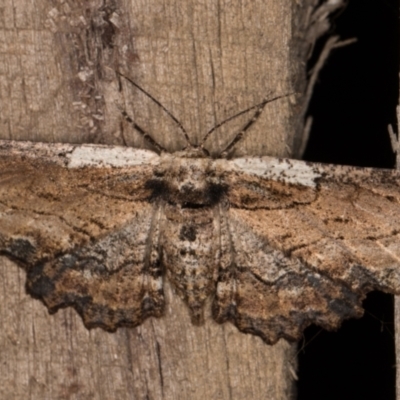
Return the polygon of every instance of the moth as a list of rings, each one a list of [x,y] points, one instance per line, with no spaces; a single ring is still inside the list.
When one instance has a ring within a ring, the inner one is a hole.
[[[362,316],[362,299],[371,289],[400,294],[400,173],[396,171],[328,165],[268,157],[229,158],[233,149],[258,117],[269,100],[257,106],[252,118],[217,158],[211,158],[203,145],[206,139],[218,125],[209,132],[199,146],[191,144],[186,133],[187,147],[170,154],[123,111],[124,116],[153,147],[155,151],[114,146],[53,144],[7,141],[0,141],[0,254],[11,258],[23,267],[27,272],[26,288],[31,295],[40,299],[52,313],[63,307],[75,307],[87,328],[100,327],[111,332],[122,326],[135,327],[149,317],[161,317],[164,309],[163,281],[167,278],[187,306],[194,324],[202,324],[205,303],[210,297],[213,317],[219,324],[230,320],[240,331],[257,335],[270,345],[281,339],[298,340],[307,325],[316,324],[326,329],[336,329],[344,319]]]

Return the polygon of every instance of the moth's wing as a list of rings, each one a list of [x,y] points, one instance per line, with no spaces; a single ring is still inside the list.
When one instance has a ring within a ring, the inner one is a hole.
[[[241,220],[241,214],[232,209],[229,213],[221,213],[222,251],[223,256],[220,262],[216,293],[213,303],[213,315],[217,322],[231,321],[243,332],[259,335],[268,343],[273,344],[282,337],[288,340],[298,340],[305,326],[314,323],[328,329],[336,326],[345,318],[358,317],[362,312],[359,306],[359,296],[343,283],[334,281],[329,277],[317,272],[294,257],[287,255],[268,243],[268,239],[260,236],[257,231]]]
[[[157,207],[148,201],[151,194],[146,184],[152,177],[159,158],[155,153],[143,150],[115,147],[83,145],[79,146],[69,145],[0,141],[0,254],[6,255],[19,262],[27,271],[27,288],[34,295],[42,299],[51,310],[74,304],[88,326],[101,326],[111,330],[122,324],[135,325],[145,316],[161,314],[163,303],[158,265],[158,255],[155,249],[157,238]]]
[[[149,151],[117,147],[82,145],[49,144],[24,142],[0,141],[0,247],[2,252],[30,264],[39,260],[48,259],[75,247],[89,243],[132,220],[140,212],[150,195],[150,191],[146,187],[146,182],[152,177],[154,166],[158,160],[158,156]]]
[[[154,209],[147,203],[144,208],[128,223],[93,243],[72,250],[51,260],[37,263],[28,270],[27,279],[27,289],[34,296],[42,299],[52,313],[61,307],[72,306],[78,311],[87,327],[101,327],[112,332],[121,326],[136,326],[149,316],[161,316],[164,309],[164,298],[162,282],[162,272],[158,247],[160,209]]]
[[[224,180],[228,188],[229,212],[221,213],[221,222],[225,239],[219,280],[213,308],[216,321],[232,320],[242,331],[257,333],[271,344],[281,337],[297,340],[305,327],[313,323],[328,329],[336,329],[342,320],[362,315],[361,302],[369,290],[380,290],[392,293],[400,293],[400,175],[397,171],[323,165],[290,160],[264,158],[226,161]]]

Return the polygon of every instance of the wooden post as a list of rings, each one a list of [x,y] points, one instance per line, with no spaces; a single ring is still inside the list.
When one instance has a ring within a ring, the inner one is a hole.
[[[400,398],[400,372],[399,368],[400,362],[400,296],[395,296],[394,313],[395,340],[396,356],[396,399],[399,400]],[[389,125],[389,132],[393,151],[396,153],[396,168],[400,170],[400,147],[399,132],[398,130],[397,135],[393,132],[393,128]],[[400,95],[399,97],[399,104],[397,107],[397,116],[398,128],[399,130],[400,116]]]
[[[303,117],[311,91],[306,82],[305,65],[315,40],[329,28],[327,17],[331,11],[341,6],[341,1],[325,3],[317,9],[318,0],[257,0],[241,3],[190,0],[163,2],[158,1],[92,0],[86,2],[37,0],[33,2],[15,0],[1,8],[0,27],[3,58],[0,65],[1,139],[82,143],[87,142],[127,145],[137,147],[144,146],[142,138],[125,123],[117,106],[122,106],[170,152],[179,149],[185,144],[176,125],[159,106],[115,74],[117,70],[130,77],[176,116],[185,128],[192,143],[198,143],[207,131],[217,123],[272,96],[293,94],[284,99],[268,104],[263,114],[234,155],[254,155],[295,156],[299,154],[303,138]],[[283,341],[269,347],[257,337],[240,333],[231,324],[219,325],[208,317],[203,327],[192,327],[186,308],[167,285],[167,308],[165,318],[148,320],[137,329],[121,329],[112,334],[97,329],[88,331],[74,310],[64,309],[51,316],[42,304],[25,293],[23,271],[3,257],[0,263],[1,288],[0,295],[0,397],[18,399],[85,399],[122,399],[288,399],[292,397],[296,367],[295,346]],[[226,124],[211,137],[206,146],[214,155],[228,142],[250,116],[245,114]]]

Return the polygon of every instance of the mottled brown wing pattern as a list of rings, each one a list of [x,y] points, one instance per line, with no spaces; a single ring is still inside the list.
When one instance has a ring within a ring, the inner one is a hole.
[[[161,316],[164,308],[164,298],[162,286],[162,270],[160,264],[157,239],[158,219],[159,212],[153,212],[153,207],[147,203],[130,222],[96,241],[85,246],[76,248],[47,262],[40,262],[28,269],[27,280],[27,289],[32,295],[41,299],[52,313],[61,307],[73,306],[82,317],[87,327],[101,327],[112,332],[121,326],[136,326],[149,316]]]
[[[281,337],[296,339],[300,337],[302,329],[313,323],[328,329],[336,329],[342,320],[362,314],[361,302],[367,292],[375,289],[398,294],[400,290],[400,232],[398,228],[400,220],[400,189],[398,172],[337,166],[327,166],[288,160],[280,161],[281,165],[287,163],[287,168],[279,168],[279,161],[275,160],[276,168],[269,164],[271,159],[265,158],[258,171],[247,167],[245,161],[238,169],[235,161],[230,162],[232,169],[225,174],[225,180],[230,188],[230,210],[221,214],[231,239],[230,248],[226,247],[225,252],[234,254],[229,262],[222,265],[213,308],[214,315],[217,321],[232,320],[242,331],[260,334],[268,343],[273,343]],[[302,184],[294,183],[296,175]],[[241,185],[244,180],[253,184]],[[263,172],[262,164],[269,167]]]
[[[87,326],[101,326],[106,329],[113,330],[122,325],[134,326],[150,315],[161,315],[163,306],[162,281],[156,244],[159,214],[157,206],[149,202],[150,190],[146,188],[146,182],[153,176],[153,166],[158,156],[150,152],[143,157],[144,151],[123,150],[112,159],[107,160],[107,166],[102,165],[104,153],[98,157],[92,151],[102,147],[41,144],[16,144],[4,142],[0,149],[0,253],[8,256],[19,262],[27,271],[27,288],[30,293],[39,298],[48,306],[50,311],[55,311],[60,307],[73,305],[82,316]],[[140,158],[136,165],[122,166],[128,163],[126,157],[134,158]],[[81,154],[76,158],[76,151],[82,153],[82,148],[87,150],[87,157]],[[76,165],[78,159],[82,166]]]
[[[216,295],[213,305],[213,316],[219,322],[232,321],[241,331],[259,335],[268,343],[274,343],[281,337],[291,340],[299,339],[303,329],[311,323],[317,324],[327,329],[337,326],[343,319],[360,316],[362,311],[358,304],[360,296],[343,283],[334,281],[329,277],[310,268],[297,258],[288,256],[256,233],[250,230],[242,216],[241,210],[232,209],[225,223],[230,231],[232,259],[230,263],[221,267],[217,287]]]
[[[72,306],[80,313],[87,327],[101,327],[111,331],[120,326],[136,326],[149,316],[161,316],[164,307],[163,276],[170,280],[176,292],[188,306],[193,323],[201,324],[207,297],[213,297],[213,316],[217,322],[231,321],[242,331],[259,335],[268,343],[275,343],[279,338],[298,339],[305,327],[313,323],[328,329],[336,329],[342,320],[362,315],[361,302],[368,291],[376,289],[400,294],[400,184],[400,172],[314,164],[269,157],[226,160],[213,160],[200,148],[191,147],[178,153],[157,155],[151,151],[104,146],[19,143],[0,141],[0,254],[13,258],[27,270],[27,291],[43,301],[52,312],[61,307]]]

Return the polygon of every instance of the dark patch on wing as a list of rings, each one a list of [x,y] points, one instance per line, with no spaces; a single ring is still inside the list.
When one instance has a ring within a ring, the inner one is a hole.
[[[163,180],[157,179],[149,179],[145,184],[146,189],[147,189],[151,190],[151,194],[149,198],[150,202],[160,198],[164,199],[168,197],[169,190],[168,187]]]
[[[181,229],[179,238],[183,241],[186,240],[192,242],[196,240],[197,233],[196,226],[192,225],[183,225]]]
[[[55,289],[54,280],[47,276],[43,274],[43,264],[37,264],[28,270],[27,276],[26,287],[27,290],[33,297],[42,299],[52,293]]]
[[[13,258],[14,257],[19,260],[24,261],[31,259],[34,255],[36,251],[36,249],[34,245],[27,239],[23,238],[18,238],[14,240],[13,239],[8,249],[7,250],[10,254]]]
[[[227,194],[228,190],[228,186],[224,184],[209,184],[207,188],[207,194],[206,198],[208,198],[208,205],[213,206],[220,202],[223,197]]]

